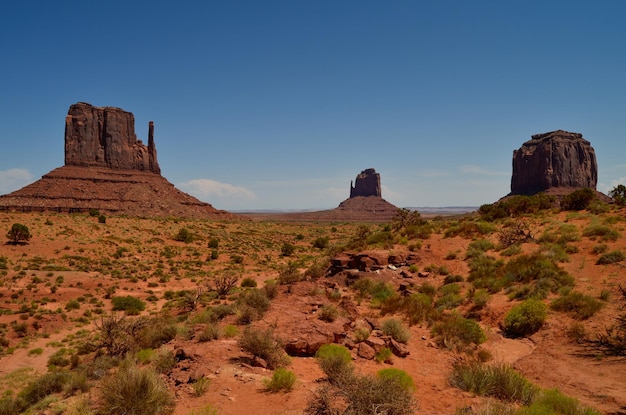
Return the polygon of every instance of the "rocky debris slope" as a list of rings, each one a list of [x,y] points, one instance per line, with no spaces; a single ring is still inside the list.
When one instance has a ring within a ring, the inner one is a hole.
[[[530,195],[556,188],[574,189],[579,188],[588,188],[595,189],[597,182],[597,166],[595,153],[589,142],[583,138],[581,134],[559,130],[546,133],[534,135],[517,150],[513,151],[513,170],[511,184],[511,195]]]

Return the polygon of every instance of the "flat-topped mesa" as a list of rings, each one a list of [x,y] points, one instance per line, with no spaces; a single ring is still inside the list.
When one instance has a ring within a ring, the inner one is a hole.
[[[115,107],[97,107],[81,102],[72,105],[69,109],[65,125],[65,166],[103,167],[117,169],[147,171],[160,174],[153,134],[154,130],[153,121],[149,123],[147,146],[137,139],[134,127],[134,114]]]
[[[382,197],[380,179],[380,174],[376,172],[374,168],[370,168],[362,171],[357,175],[355,183],[351,182],[350,187],[350,198],[361,196],[371,196]]]
[[[531,140],[524,143],[521,148],[513,152],[513,170],[511,182],[511,195],[532,195],[553,188],[587,188],[596,189],[597,179],[597,164],[594,150],[588,141],[583,138],[581,134],[559,130],[546,133],[533,135]]]

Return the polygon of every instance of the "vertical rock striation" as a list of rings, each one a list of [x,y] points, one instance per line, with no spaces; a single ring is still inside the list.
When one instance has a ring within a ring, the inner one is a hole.
[[[595,153],[589,142],[583,138],[581,134],[559,130],[541,134],[533,135],[531,140],[524,143],[521,148],[513,152],[513,170],[511,182],[511,195],[531,195],[554,188],[587,188],[596,189],[597,179],[597,166]]]
[[[65,123],[65,166],[104,167],[116,169],[148,171],[160,174],[155,145],[153,137],[154,125],[150,121],[148,136],[148,146],[144,145],[141,140],[137,139],[134,128],[134,117],[132,113],[113,107],[96,107],[86,103],[77,103],[70,107]]]

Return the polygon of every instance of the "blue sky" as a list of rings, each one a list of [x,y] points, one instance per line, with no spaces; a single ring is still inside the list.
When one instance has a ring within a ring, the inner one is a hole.
[[[606,192],[626,178],[626,2],[620,1],[314,1],[67,1],[2,2],[0,6],[0,193],[5,194],[31,182],[64,163],[64,119],[70,104],[82,101],[98,106],[115,106],[134,113],[138,138],[147,139],[147,122],[153,119],[159,162],[164,176],[177,187],[223,210],[333,208],[349,196],[349,184],[361,170],[374,167],[381,175],[384,199],[398,206],[474,206],[493,202],[510,191],[512,153],[534,134],[560,129],[582,133],[595,149],[599,167],[598,189]]]

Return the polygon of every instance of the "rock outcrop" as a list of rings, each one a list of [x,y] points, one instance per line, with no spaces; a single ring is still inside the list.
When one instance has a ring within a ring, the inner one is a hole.
[[[71,105],[65,123],[65,166],[105,167],[113,169],[148,171],[158,174],[161,172],[158,164],[153,135],[154,131],[154,124],[150,121],[148,129],[148,146],[144,145],[135,135],[134,117],[132,113],[113,107],[97,107],[83,102]]]
[[[362,196],[363,197],[367,197],[371,196],[378,197],[382,197],[380,177],[380,174],[376,172],[374,168],[370,168],[362,171],[357,176],[354,185],[351,181],[350,190],[350,198]]]
[[[65,165],[45,174],[41,179],[14,192],[0,197],[0,211],[48,211],[78,213],[93,209],[109,214],[116,214],[140,217],[182,217],[205,218],[218,217],[223,218],[236,216],[220,210],[177,189],[160,174],[154,138],[154,123],[149,122],[148,145],[144,145],[135,135],[133,114],[115,107],[95,107],[86,103],[78,103],[71,106],[66,117],[65,134]]]
[[[581,134],[559,130],[541,134],[533,135],[531,140],[524,143],[521,148],[513,152],[513,170],[511,184],[511,195],[530,195],[556,188],[572,189],[581,188],[588,188],[595,189],[597,182],[597,166],[595,153],[589,142],[583,138]]]

